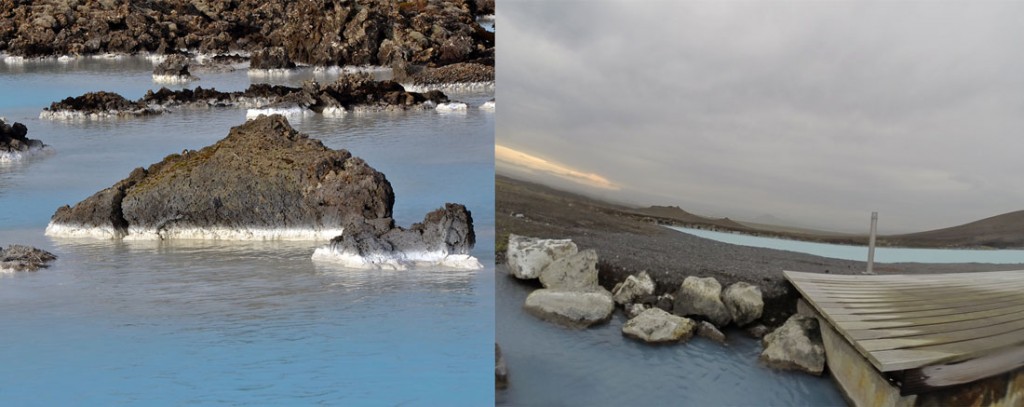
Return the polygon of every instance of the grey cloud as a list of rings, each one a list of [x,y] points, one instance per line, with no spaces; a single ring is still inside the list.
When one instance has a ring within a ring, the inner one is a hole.
[[[882,211],[881,231],[894,232],[943,227],[1024,208],[1024,185],[1020,153],[1024,148],[1024,48],[1018,45],[1024,29],[1018,22],[1024,3],[698,2],[553,2],[505,2],[499,9],[498,93],[504,104],[497,122],[497,142],[583,171],[597,173],[627,187],[617,197],[643,204],[681,204],[712,214],[749,217],[767,213],[825,228],[863,230],[868,211]]]

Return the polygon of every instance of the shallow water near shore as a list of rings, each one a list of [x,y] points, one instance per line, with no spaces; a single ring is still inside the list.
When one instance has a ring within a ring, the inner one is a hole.
[[[152,62],[134,57],[115,60],[31,61],[11,69],[0,62],[0,116],[28,125],[29,136],[47,143],[54,152],[0,167],[0,245],[27,244],[54,252],[60,258],[49,268],[36,272],[0,273],[0,367],[0,405],[136,404],[404,404],[482,405],[493,401],[494,272],[490,266],[480,271],[417,270],[400,272],[346,270],[310,260],[314,249],[327,242],[239,242],[211,241],[123,242],[87,239],[56,239],[43,236],[43,229],[58,206],[75,203],[167,155],[212,144],[245,120],[246,109],[186,109],[146,118],[70,122],[39,120],[38,113],[52,101],[97,90],[115,91],[132,100],[161,85],[151,83]],[[485,265],[493,265],[493,145],[494,113],[475,109],[494,93],[450,95],[471,107],[461,115],[441,115],[434,110],[289,118],[293,127],[333,148],[346,148],[386,175],[396,192],[395,221],[406,227],[447,202],[464,203],[473,213],[479,245],[473,253]],[[239,91],[251,83],[245,70],[199,75],[204,79],[187,85]],[[294,86],[300,78],[267,79]]]
[[[509,372],[509,388],[495,393],[498,405],[576,405],[599,406],[644,405],[711,405],[846,406],[845,402],[830,378],[791,372],[778,372],[759,365],[760,343],[739,331],[726,331],[727,347],[696,336],[685,344],[652,346],[624,337],[620,330],[626,319],[619,309],[609,323],[583,330],[572,330],[542,321],[526,313],[522,308],[525,298],[535,288],[508,276],[504,266],[499,266],[496,278],[497,340],[507,361]]]
[[[1024,250],[1003,249],[999,250],[955,249],[931,249],[875,247],[875,261],[879,263],[978,263],[1001,264],[1024,264]],[[669,226],[670,229],[708,239],[731,244],[797,252],[838,259],[861,261],[866,261],[868,253],[868,246],[838,245],[754,236],[737,233],[730,233]]]

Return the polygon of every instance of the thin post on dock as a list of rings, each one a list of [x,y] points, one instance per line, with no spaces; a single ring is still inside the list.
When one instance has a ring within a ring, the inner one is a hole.
[[[876,237],[877,219],[878,212],[872,212],[871,217],[871,221],[869,238],[868,253],[867,267],[866,274],[873,274],[873,270],[874,254]]]

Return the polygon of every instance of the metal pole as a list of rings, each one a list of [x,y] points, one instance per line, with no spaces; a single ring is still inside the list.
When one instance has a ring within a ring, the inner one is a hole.
[[[871,222],[869,238],[869,245],[867,267],[867,274],[873,274],[873,269],[874,255],[876,236],[877,218],[878,212],[872,212],[871,217]]]

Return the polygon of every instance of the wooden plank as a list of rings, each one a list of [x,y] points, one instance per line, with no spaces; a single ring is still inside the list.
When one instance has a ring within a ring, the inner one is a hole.
[[[904,327],[937,324],[949,322],[988,318],[1007,314],[1024,312],[1024,305],[1002,308],[994,310],[978,311],[959,314],[936,317],[908,318],[898,319],[883,321],[841,321],[843,322],[831,321],[839,325],[840,329],[847,330],[881,328],[887,328]]]
[[[991,325],[997,324],[1008,323],[1020,320],[1024,320],[1024,314],[1011,314],[990,318],[983,320],[972,320],[905,328],[881,329],[851,330],[847,332],[851,339],[859,341],[870,339],[891,338],[932,334],[937,335],[959,331],[981,329]]]
[[[1012,371],[1024,365],[1024,346],[1016,346],[1001,352],[989,354],[967,361],[950,364],[939,364],[913,369],[903,372],[903,383],[900,391],[906,394],[917,394],[933,389],[974,382],[995,375]]]
[[[981,356],[1004,347],[1024,345],[1024,335],[1017,331],[965,341],[936,345],[925,346],[909,349],[884,350],[870,353],[882,364],[881,371],[885,372],[911,369],[941,363],[950,363],[967,360],[977,356]]]
[[[984,338],[1012,332],[1017,332],[1024,337],[1024,320],[1011,321],[1013,322],[985,326],[979,329],[953,331],[942,334],[927,334],[894,338],[884,338],[859,341],[863,348],[870,352],[885,350],[935,345]]]
[[[818,302],[819,307],[832,315],[889,313],[901,311],[917,311],[942,307],[950,309],[965,309],[977,304],[976,298],[942,301],[938,303],[931,301],[925,301],[895,305],[891,303],[871,303],[849,304],[842,302]],[[1019,301],[1023,293],[1010,293],[988,297],[986,304],[1004,304]]]

